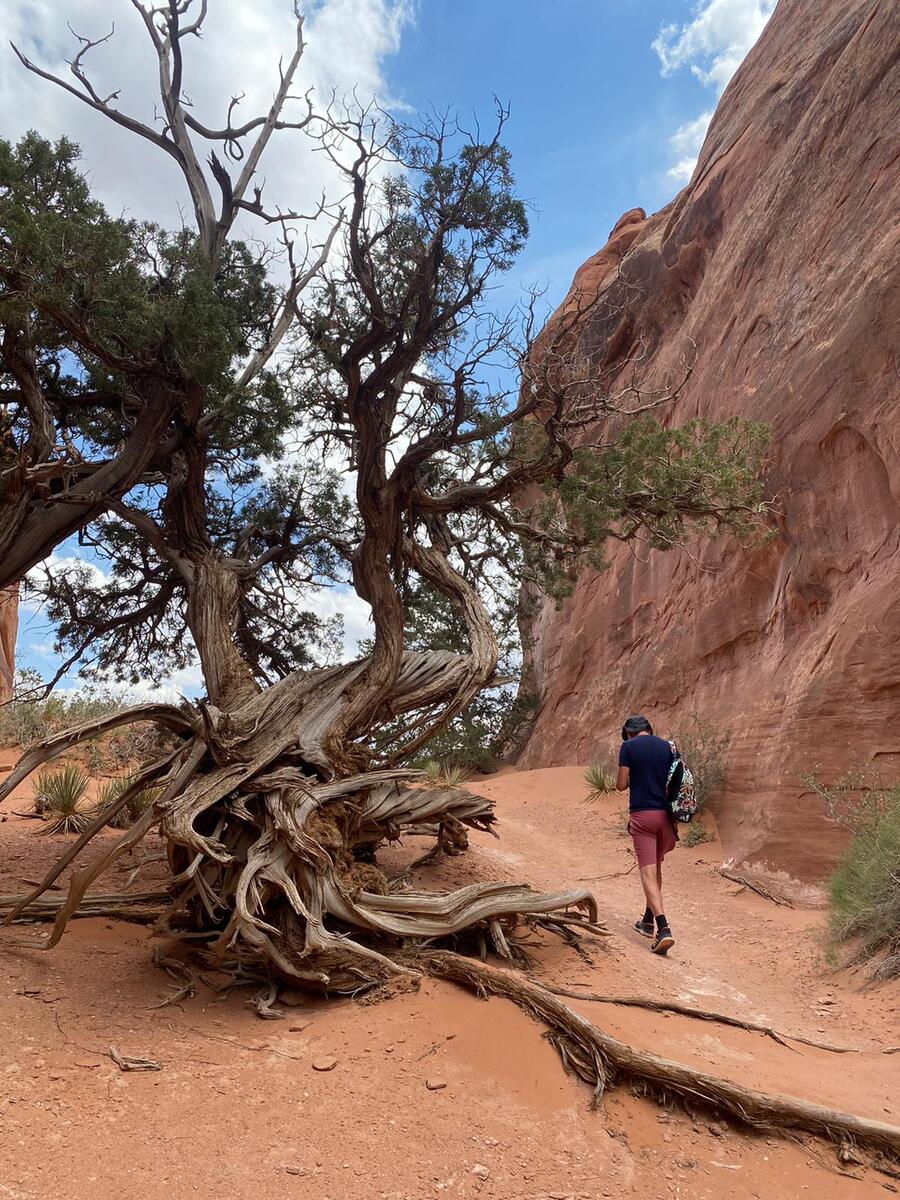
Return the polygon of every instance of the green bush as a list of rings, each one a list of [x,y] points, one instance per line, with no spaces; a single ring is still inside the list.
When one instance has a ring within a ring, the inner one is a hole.
[[[685,762],[693,774],[698,811],[702,810],[709,799],[720,790],[724,782],[727,754],[731,738],[694,713],[687,724],[673,738]]]
[[[714,834],[701,822],[695,819],[680,836],[681,845],[686,848],[692,848],[698,845],[710,842],[714,840]]]
[[[584,781],[589,790],[586,800],[593,801],[601,798],[606,794],[615,790],[615,781],[611,772],[600,764],[594,763],[585,768]]]
[[[830,902],[829,929],[833,944],[854,943],[850,961],[872,961],[872,974],[880,979],[900,975],[900,784],[886,786],[878,781],[868,781],[860,775],[848,775],[830,787],[820,785],[813,775],[803,779],[825,802],[829,817],[851,832],[850,843],[829,883]]]

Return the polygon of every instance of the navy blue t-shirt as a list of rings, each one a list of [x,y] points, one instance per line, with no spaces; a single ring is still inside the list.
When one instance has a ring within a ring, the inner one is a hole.
[[[667,808],[666,785],[673,757],[671,746],[666,740],[649,734],[640,734],[621,744],[618,765],[629,767],[629,810],[633,812]]]

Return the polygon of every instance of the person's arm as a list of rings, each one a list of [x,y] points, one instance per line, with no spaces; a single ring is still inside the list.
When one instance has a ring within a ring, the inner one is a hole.
[[[629,787],[630,772],[628,762],[628,758],[627,743],[623,742],[620,747],[618,763],[618,771],[616,783],[616,787],[617,791],[626,791]]]

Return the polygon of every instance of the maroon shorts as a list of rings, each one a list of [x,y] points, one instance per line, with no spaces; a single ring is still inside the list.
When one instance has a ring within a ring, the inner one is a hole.
[[[661,863],[665,855],[676,846],[676,839],[668,812],[664,810],[647,810],[630,813],[628,831],[631,835],[639,868]]]

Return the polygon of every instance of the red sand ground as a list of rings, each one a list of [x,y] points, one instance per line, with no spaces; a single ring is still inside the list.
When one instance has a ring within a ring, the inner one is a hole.
[[[172,1200],[172,1196],[242,1200],[420,1200],[441,1195],[503,1200],[593,1200],[600,1197],[867,1198],[898,1190],[900,1182],[862,1167],[842,1167],[825,1144],[746,1136],[705,1118],[662,1109],[620,1088],[592,1113],[587,1090],[564,1074],[541,1029],[506,1001],[482,1002],[446,984],[431,983],[378,1004],[306,1002],[281,1021],[263,1022],[247,1009],[241,992],[220,1003],[207,991],[180,1007],[153,1008],[169,982],[149,961],[153,944],[145,927],[94,920],[74,922],[59,947],[49,953],[14,946],[23,928],[1,931],[0,956],[6,984],[0,995],[0,1200]],[[668,959],[658,960],[629,926],[641,907],[619,797],[586,803],[579,768],[560,768],[494,776],[476,785],[497,802],[502,838],[475,835],[471,852],[430,871],[428,885],[446,887],[481,878],[528,880],[543,888],[583,879],[594,885],[604,919],[616,935],[593,952],[594,967],[549,940],[540,954],[540,977],[611,994],[668,997],[858,1048],[863,1052],[841,1057],[800,1045],[790,1050],[760,1036],[681,1018],[594,1004],[575,1005],[620,1038],[771,1091],[787,1092],[900,1123],[900,1056],[881,1053],[900,1042],[900,990],[894,985],[863,989],[861,977],[827,970],[821,955],[822,914],[777,907],[716,875],[717,844],[674,851],[667,869],[667,906],[678,940]],[[9,814],[0,822],[0,892],[15,892],[41,874],[65,838],[34,836],[35,823]],[[159,1073],[121,1073],[105,1052],[112,1043],[124,1054],[159,1060]],[[102,889],[120,889],[133,863],[101,880]],[[27,787],[3,805],[5,814],[26,806]],[[311,1066],[319,1055],[337,1058],[335,1069],[322,1073]],[[152,886],[154,867],[148,867],[133,886]],[[447,1086],[431,1092],[425,1082],[440,1078]]]

